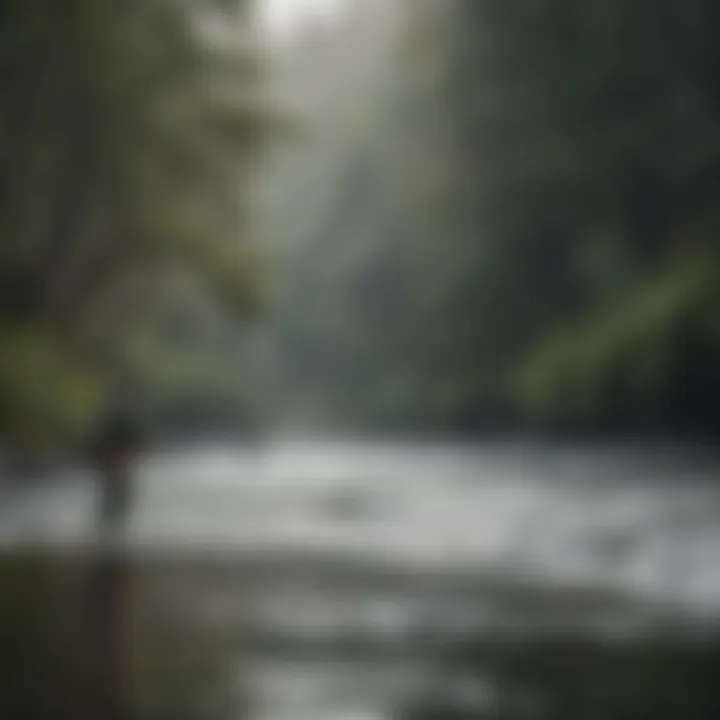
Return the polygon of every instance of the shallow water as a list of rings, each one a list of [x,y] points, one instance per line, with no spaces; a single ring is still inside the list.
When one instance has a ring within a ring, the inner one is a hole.
[[[469,575],[500,571],[542,582],[590,584],[621,589],[650,598],[667,598],[704,609],[720,606],[720,520],[719,468],[707,459],[667,448],[609,448],[535,447],[513,444],[478,447],[461,446],[340,443],[285,443],[255,453],[222,447],[150,457],[139,478],[139,499],[132,540],[139,547],[210,547],[244,557],[282,558],[288,551],[305,559],[345,559],[417,573],[464,572]],[[34,537],[81,539],[91,533],[92,497],[90,482],[77,479],[8,507],[0,517],[0,534],[6,543]]]
[[[149,457],[140,474],[138,507],[129,543],[137,566],[161,568],[136,580],[140,594],[154,597],[161,616],[180,618],[168,636],[178,640],[190,633],[189,648],[206,643],[226,674],[242,676],[253,709],[243,712],[257,718],[391,717],[435,683],[446,696],[471,698],[478,708],[499,690],[496,675],[479,672],[443,674],[442,666],[455,647],[473,639],[493,646],[493,660],[506,647],[538,648],[551,637],[581,637],[599,652],[610,639],[640,648],[666,635],[692,642],[709,633],[720,611],[720,486],[717,467],[709,458],[679,447],[540,447],[513,443],[481,446],[295,442],[255,451],[215,446]],[[0,512],[0,532],[9,558],[25,543],[45,539],[55,550],[91,548],[93,497],[90,479],[77,477],[8,501]],[[209,638],[231,638],[242,627],[244,640],[238,646]],[[599,663],[593,654],[584,660],[590,669]]]

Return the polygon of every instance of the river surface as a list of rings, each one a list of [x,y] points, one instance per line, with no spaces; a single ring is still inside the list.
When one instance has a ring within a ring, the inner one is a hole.
[[[720,617],[720,478],[715,460],[690,449],[665,446],[550,447],[516,443],[475,445],[296,441],[251,450],[218,445],[148,456],[139,473],[137,505],[129,542],[137,557],[191,558],[205,568],[221,568],[213,576],[177,573],[168,581],[167,602],[184,607],[196,620],[231,625],[251,617],[255,654],[245,666],[260,717],[388,717],[389,696],[411,692],[410,686],[428,682],[417,664],[432,656],[429,646],[469,636],[502,637],[551,630],[635,637],[672,624],[704,631]],[[73,476],[6,500],[0,510],[0,538],[7,554],[28,542],[77,548],[92,543],[94,488],[90,477]],[[482,685],[467,690],[482,696]]]

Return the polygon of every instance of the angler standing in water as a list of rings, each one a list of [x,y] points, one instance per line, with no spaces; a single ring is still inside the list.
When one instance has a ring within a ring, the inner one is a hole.
[[[134,474],[138,458],[143,446],[143,436],[138,424],[130,414],[121,412],[114,412],[106,417],[95,442],[93,451],[95,468],[98,474],[99,524],[101,539],[122,537],[127,529],[133,508],[135,489]]]
[[[98,477],[98,545],[100,552],[90,570],[89,598],[95,651],[93,665],[97,674],[92,685],[96,701],[96,715],[103,720],[128,720],[132,715],[132,676],[130,639],[131,635],[131,599],[132,583],[130,557],[119,549],[116,543],[126,538],[133,508],[136,464],[144,444],[143,435],[137,423],[129,413],[114,412],[106,417],[93,444],[93,464]]]

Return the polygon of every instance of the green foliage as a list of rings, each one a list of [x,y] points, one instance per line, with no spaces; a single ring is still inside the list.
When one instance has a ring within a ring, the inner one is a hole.
[[[0,126],[0,238],[0,298],[3,322],[0,394],[8,397],[0,413],[3,434],[35,428],[44,435],[63,422],[71,429],[90,405],[84,385],[96,386],[85,367],[107,372],[113,369],[118,355],[131,339],[139,318],[173,304],[166,285],[175,268],[186,268],[203,277],[232,310],[253,311],[261,294],[255,250],[249,236],[247,191],[260,146],[269,124],[259,96],[261,66],[255,53],[240,44],[241,10],[223,11],[229,38],[210,37],[202,31],[206,17],[221,11],[216,6],[158,1],[73,0],[60,4],[43,0],[5,2],[0,13],[0,102],[4,110]],[[68,408],[64,422],[56,418],[60,407]],[[71,358],[81,358],[73,368]]]
[[[449,3],[415,3],[407,5],[407,43],[384,101],[384,112],[337,184],[334,213],[311,241],[310,259],[292,280],[287,343],[295,384],[346,406],[359,417],[438,429],[539,428],[712,431],[720,429],[720,385],[715,378],[720,355],[718,328],[720,156],[717,27],[718,9],[708,0],[688,4],[593,0],[578,5],[560,0],[457,1]]]
[[[708,301],[714,285],[713,267],[706,257],[700,256],[684,266],[674,266],[638,285],[627,295],[614,299],[595,314],[559,332],[556,336],[542,342],[519,374],[522,404],[531,410],[546,415],[560,412],[572,416],[584,413],[592,416],[602,413],[607,380],[618,375],[622,378],[628,401],[649,402],[673,382],[672,372],[676,356],[685,349],[676,345],[675,340],[683,326],[700,318],[712,307]]]
[[[59,443],[78,440],[87,429],[87,422],[101,402],[104,391],[103,378],[67,351],[62,343],[53,341],[47,333],[25,327],[5,326],[0,331],[0,435],[17,447],[31,448],[38,445],[51,449]]]

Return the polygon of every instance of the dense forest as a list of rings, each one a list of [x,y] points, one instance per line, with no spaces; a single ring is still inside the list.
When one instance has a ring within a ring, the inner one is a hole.
[[[246,3],[74,0],[68,5],[34,0],[3,4],[0,95],[6,111],[0,124],[2,261],[0,265],[0,439],[13,445],[64,442],[81,436],[109,395],[137,396],[150,417],[171,434],[243,428],[261,415],[370,431],[715,434],[720,427],[718,248],[720,173],[720,54],[713,40],[720,12],[709,0],[622,2],[618,0],[410,0],[349,2],[342,22],[314,29],[272,68],[248,32]],[[262,149],[278,123],[269,91],[276,90],[301,129],[267,162]],[[275,302],[259,324],[248,323],[267,297]],[[253,222],[257,214],[268,242],[262,249]]]
[[[144,410],[161,422],[194,423],[223,413],[238,416],[243,407],[242,343],[227,328],[236,328],[237,311],[249,318],[263,292],[258,288],[258,252],[250,232],[247,191],[271,117],[261,98],[262,62],[255,48],[245,43],[243,3],[88,0],[21,0],[3,3],[0,12],[0,97],[4,111],[0,125],[0,231],[2,235],[0,270],[0,439],[4,445],[51,446],[79,440],[104,404],[119,394],[142,399]]]
[[[720,182],[720,53],[714,39],[720,11],[710,0],[634,2],[596,0],[579,4],[562,0],[406,1],[395,55],[373,117],[335,180],[333,204],[298,248],[285,275],[287,283],[278,341],[287,391],[332,422],[373,429],[406,431],[712,434],[720,430],[720,314],[718,234]]]

